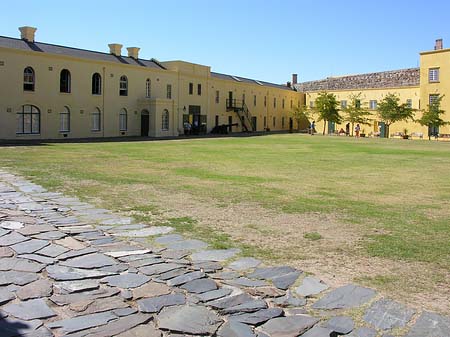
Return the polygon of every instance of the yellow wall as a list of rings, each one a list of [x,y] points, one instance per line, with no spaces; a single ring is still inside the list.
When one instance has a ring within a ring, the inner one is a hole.
[[[1,89],[0,110],[2,121],[0,128],[0,139],[49,139],[74,138],[137,136],[141,135],[141,112],[146,109],[150,114],[150,127],[149,136],[161,137],[168,136],[176,136],[183,133],[183,115],[188,113],[189,105],[200,105],[202,114],[207,115],[207,132],[211,131],[215,123],[215,116],[219,114],[219,124],[228,123],[228,116],[232,116],[233,123],[240,122],[236,113],[226,111],[226,101],[229,91],[233,91],[234,98],[242,99],[242,94],[246,93],[246,101],[251,114],[257,117],[258,131],[264,130],[263,117],[267,116],[268,126],[271,130],[288,130],[289,124],[290,100],[295,106],[303,96],[292,90],[216,78],[211,76],[210,67],[181,61],[163,62],[167,70],[102,61],[97,61],[53,54],[5,48],[0,48],[0,85]],[[17,113],[25,103],[39,107],[41,114],[41,134],[16,134],[16,121]],[[36,81],[35,92],[23,91],[23,70],[29,66],[34,69]],[[59,86],[60,71],[67,68],[71,74],[71,93],[60,93]],[[71,114],[70,132],[59,132],[60,113],[67,106]],[[91,90],[92,75],[97,72],[102,76],[102,95],[92,95]],[[91,113],[97,109],[101,111],[101,131],[91,131]],[[122,108],[127,109],[128,127],[126,132],[119,131],[119,113]],[[119,81],[122,74],[128,77],[128,96],[119,96]],[[162,130],[162,114],[165,109],[169,111],[169,130]],[[146,79],[151,79],[151,98],[146,97]],[[167,84],[172,85],[172,99],[166,99]],[[218,105],[215,101],[216,89],[221,93]],[[189,83],[193,83],[194,91],[192,95],[189,94]],[[197,84],[202,86],[201,96],[197,94]],[[257,95],[257,107],[253,106],[253,95]],[[273,97],[277,97],[277,108],[273,107]],[[263,105],[263,96],[267,96],[267,107]],[[240,126],[232,128],[234,132],[243,130]],[[276,115],[276,126],[272,125],[272,119]],[[284,98],[286,108],[281,107]],[[282,116],[286,119],[282,128]]]

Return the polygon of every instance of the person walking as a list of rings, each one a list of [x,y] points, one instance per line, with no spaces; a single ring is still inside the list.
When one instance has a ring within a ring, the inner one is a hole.
[[[310,126],[310,131],[311,135],[313,135],[315,131],[315,121],[313,120]]]
[[[355,130],[355,137],[358,138],[360,137],[360,127],[359,122],[357,125],[356,123]]]

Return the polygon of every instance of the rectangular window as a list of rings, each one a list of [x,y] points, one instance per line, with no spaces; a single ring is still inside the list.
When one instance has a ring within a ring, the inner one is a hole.
[[[341,109],[346,109],[347,107],[347,101],[346,100],[342,100],[341,103]]]
[[[245,98],[246,100],[245,92],[242,96],[243,105],[244,103],[245,105]]]
[[[369,108],[372,110],[376,110],[377,108],[377,100],[370,100],[369,104]]]
[[[314,102],[312,99],[310,102],[310,108],[314,108]]]
[[[127,111],[124,109],[123,108],[120,112],[119,117],[119,131],[127,131]]]
[[[268,106],[267,105],[267,98],[268,97],[264,96],[264,107]]]
[[[91,130],[94,131],[99,131],[101,130],[100,123],[100,112],[98,111],[91,113]]]
[[[274,108],[276,108],[276,98],[274,98],[273,105]]]
[[[431,105],[438,100],[439,96],[439,94],[430,94],[429,97],[429,105]]]
[[[60,132],[70,132],[70,113],[67,111],[65,111],[60,113]]]
[[[219,115],[215,115],[215,126],[218,126],[219,124]]]
[[[193,95],[193,83],[189,83],[189,95]]]
[[[267,124],[267,119],[265,115],[264,118],[264,122],[263,120],[264,128],[266,128]]]
[[[17,113],[16,118],[17,125],[16,130],[16,134],[40,134],[40,112],[35,106],[28,105],[23,106],[21,111]]]
[[[285,124],[285,117],[282,117],[282,127],[284,130]]]
[[[282,109],[286,108],[285,107],[285,99],[282,99]]]
[[[357,108],[361,108],[361,102],[358,98],[355,103],[355,107]]]
[[[429,71],[429,82],[431,83],[435,82],[439,82],[439,68],[430,68]]]
[[[168,99],[172,99],[172,86],[171,84],[167,84],[166,91],[166,98]]]
[[[406,103],[408,107],[408,108],[412,108],[413,107],[412,104],[412,99],[408,99],[407,98]]]
[[[218,104],[220,100],[220,93],[217,89],[215,99],[215,103]]]
[[[277,126],[276,125],[276,118],[274,115],[273,120],[273,127]]]
[[[293,106],[293,100],[290,100],[290,107],[292,110]]]
[[[197,93],[200,97],[201,94],[201,90],[202,90],[201,84],[198,84],[197,89]]]
[[[254,95],[253,100],[253,104],[256,108],[257,102],[257,97],[258,96]]]

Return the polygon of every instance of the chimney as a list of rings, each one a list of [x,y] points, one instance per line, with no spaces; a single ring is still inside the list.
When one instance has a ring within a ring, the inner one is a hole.
[[[296,74],[292,74],[292,84],[294,85],[298,84],[298,75]]]
[[[138,56],[140,48],[134,47],[129,47],[127,48],[128,52],[128,56],[134,59],[138,59],[139,58]]]
[[[443,39],[437,39],[435,44],[435,48],[433,49],[438,50],[442,50],[443,48]]]
[[[108,45],[110,49],[110,53],[113,55],[121,57],[121,50],[123,46],[124,45],[113,43]]]
[[[19,27],[19,31],[21,32],[21,39],[22,39],[29,42],[34,42],[35,40],[35,33],[37,29],[37,28],[32,27],[28,26],[22,26],[24,27]]]

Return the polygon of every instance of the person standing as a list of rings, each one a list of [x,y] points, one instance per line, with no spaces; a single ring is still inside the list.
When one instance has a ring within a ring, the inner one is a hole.
[[[350,132],[350,123],[347,123],[345,127],[345,132],[346,136],[349,136]]]
[[[355,130],[355,134],[356,138],[359,138],[360,136],[360,127],[359,122],[357,125],[356,123]]]
[[[310,131],[311,135],[313,135],[315,131],[315,121],[313,120],[310,126]]]

